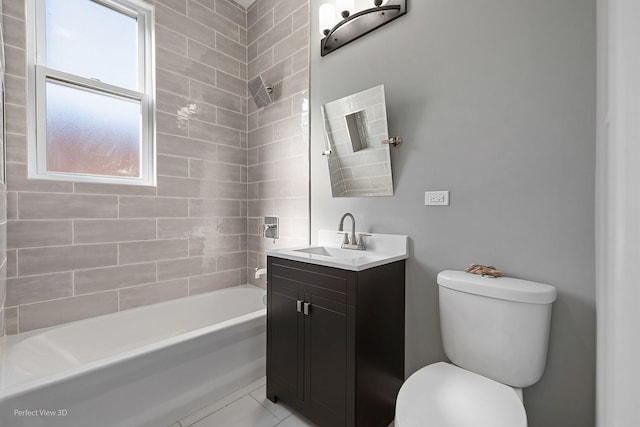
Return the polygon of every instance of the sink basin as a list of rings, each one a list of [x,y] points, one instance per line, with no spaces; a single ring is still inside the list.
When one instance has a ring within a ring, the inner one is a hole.
[[[408,258],[408,237],[403,235],[395,235],[371,233],[365,240],[367,250],[358,250],[344,249],[340,248],[344,235],[331,230],[319,230],[317,244],[301,247],[268,250],[267,255],[279,258],[354,271],[360,271]]]
[[[358,258],[366,255],[365,251],[352,250],[333,247],[317,246],[305,248],[298,249],[294,249],[293,252],[298,252],[303,253],[323,256],[337,258],[349,259]]]

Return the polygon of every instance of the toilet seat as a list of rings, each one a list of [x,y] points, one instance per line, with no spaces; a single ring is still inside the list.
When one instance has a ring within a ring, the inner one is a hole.
[[[400,389],[396,404],[395,427],[527,427],[527,421],[524,406],[514,390],[510,387],[451,364],[439,362],[420,369],[407,379]]]

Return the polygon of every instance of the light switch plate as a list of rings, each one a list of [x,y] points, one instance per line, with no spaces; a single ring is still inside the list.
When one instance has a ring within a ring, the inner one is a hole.
[[[425,206],[449,206],[449,191],[426,191],[425,194]]]

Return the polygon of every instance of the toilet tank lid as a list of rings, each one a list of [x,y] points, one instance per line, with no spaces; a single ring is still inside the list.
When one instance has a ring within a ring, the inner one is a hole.
[[[494,277],[486,277],[461,271],[446,270],[439,273],[437,277],[437,283],[441,286],[455,290],[493,298],[535,304],[548,304],[553,302],[557,297],[557,291],[554,286],[546,284],[524,280],[506,277],[492,278]]]

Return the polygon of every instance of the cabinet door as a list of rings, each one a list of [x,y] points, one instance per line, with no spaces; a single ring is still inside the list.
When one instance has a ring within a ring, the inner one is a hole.
[[[309,294],[305,294],[305,301],[309,302],[308,314],[305,318],[305,340],[306,366],[305,401],[309,408],[312,419],[317,421],[320,425],[336,427],[345,426],[347,421],[346,410],[347,400],[347,377],[354,374],[348,371],[348,359],[351,347],[348,343],[350,337],[348,324],[347,305]]]
[[[268,373],[267,394],[270,399],[275,400],[279,398],[290,402],[303,399],[303,374],[304,365],[303,361],[304,325],[304,316],[302,312],[298,312],[298,300],[302,304],[303,295],[297,291],[274,283],[270,286],[269,299],[267,332],[268,336]]]

